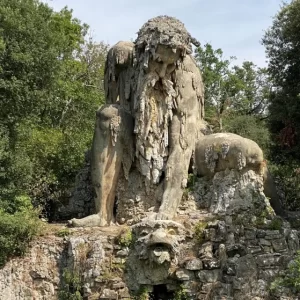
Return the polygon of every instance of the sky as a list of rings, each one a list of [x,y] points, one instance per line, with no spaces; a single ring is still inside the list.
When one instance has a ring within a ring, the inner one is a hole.
[[[73,9],[73,15],[90,26],[92,35],[95,41],[103,41],[111,45],[116,43],[121,40],[135,40],[137,30],[149,19],[161,15],[167,15],[175,17],[184,23],[187,29],[201,44],[210,43],[214,49],[221,48],[224,54],[224,58],[228,59],[231,55],[237,57],[236,63],[239,64],[246,60],[252,61],[257,65],[261,67],[266,66],[267,62],[265,54],[264,47],[260,44],[265,31],[272,25],[272,20],[282,4],[282,0],[42,0],[57,11],[66,6]]]

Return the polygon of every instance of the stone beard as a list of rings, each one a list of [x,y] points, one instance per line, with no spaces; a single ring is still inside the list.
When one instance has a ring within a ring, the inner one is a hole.
[[[150,181],[155,184],[159,183],[162,174],[165,170],[169,152],[170,141],[169,134],[173,114],[177,107],[177,99],[178,93],[175,89],[175,70],[182,62],[182,52],[178,49],[162,45],[158,45],[156,49],[152,49],[144,53],[140,58],[143,62],[142,67],[137,70],[138,79],[136,89],[136,95],[134,99],[135,123],[134,133],[136,134],[136,156],[138,159],[141,173]]]
[[[138,157],[140,165],[140,171],[147,179],[155,184],[159,182],[162,173],[165,169],[166,162],[169,154],[168,148],[169,144],[169,126],[173,116],[173,110],[176,106],[176,93],[173,87],[173,82],[168,78],[160,79],[158,75],[152,73],[145,76],[145,80],[140,88],[142,91],[139,101],[135,107],[137,113],[137,117],[134,131],[136,135],[136,156]]]

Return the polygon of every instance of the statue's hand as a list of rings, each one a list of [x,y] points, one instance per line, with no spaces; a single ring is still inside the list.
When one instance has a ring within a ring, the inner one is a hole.
[[[73,227],[88,227],[101,226],[99,227],[109,226],[105,218],[102,218],[98,215],[100,214],[95,214],[91,215],[81,219],[78,219],[74,218],[68,221],[68,226]]]
[[[77,220],[74,218],[70,220],[68,220],[68,225],[69,227],[73,227],[74,225],[73,224],[74,220]]]

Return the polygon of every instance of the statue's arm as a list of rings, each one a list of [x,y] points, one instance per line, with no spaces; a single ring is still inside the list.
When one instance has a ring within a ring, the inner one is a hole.
[[[204,119],[204,86],[202,76],[199,68],[196,63],[195,59],[190,55],[186,55],[183,61],[181,66],[181,70],[176,70],[177,88],[178,96],[177,100],[178,108],[177,106],[178,113],[190,113],[194,115],[194,110],[196,105],[199,113],[197,117],[200,121]],[[195,102],[196,99],[197,104]],[[193,108],[190,106],[194,106]]]
[[[176,70],[176,81],[178,94],[177,101],[177,107],[174,111],[174,115],[170,127],[170,145],[169,156],[166,167],[165,188],[161,206],[159,210],[158,218],[163,218],[169,215],[171,218],[175,215],[183,193],[183,189],[186,185],[188,176],[188,170],[193,152],[195,148],[195,142],[198,136],[198,126],[203,117],[202,111],[204,98],[203,95],[203,86],[201,74],[194,60],[189,55],[183,60],[182,69]]]

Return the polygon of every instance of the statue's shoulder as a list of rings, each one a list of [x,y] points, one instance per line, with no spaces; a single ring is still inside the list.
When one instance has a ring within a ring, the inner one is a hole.
[[[133,42],[125,41],[120,41],[111,47],[108,53],[107,58],[107,67],[111,67],[115,68],[118,66],[131,66],[132,64],[133,54],[134,44]]]
[[[126,102],[130,97],[131,90],[130,85],[130,80],[125,80],[130,78],[133,62],[134,43],[127,41],[120,41],[112,47],[110,49],[108,52],[105,66],[104,79],[104,86],[106,101],[106,103],[115,103],[119,102],[129,104]],[[126,85],[123,83],[126,82]]]

